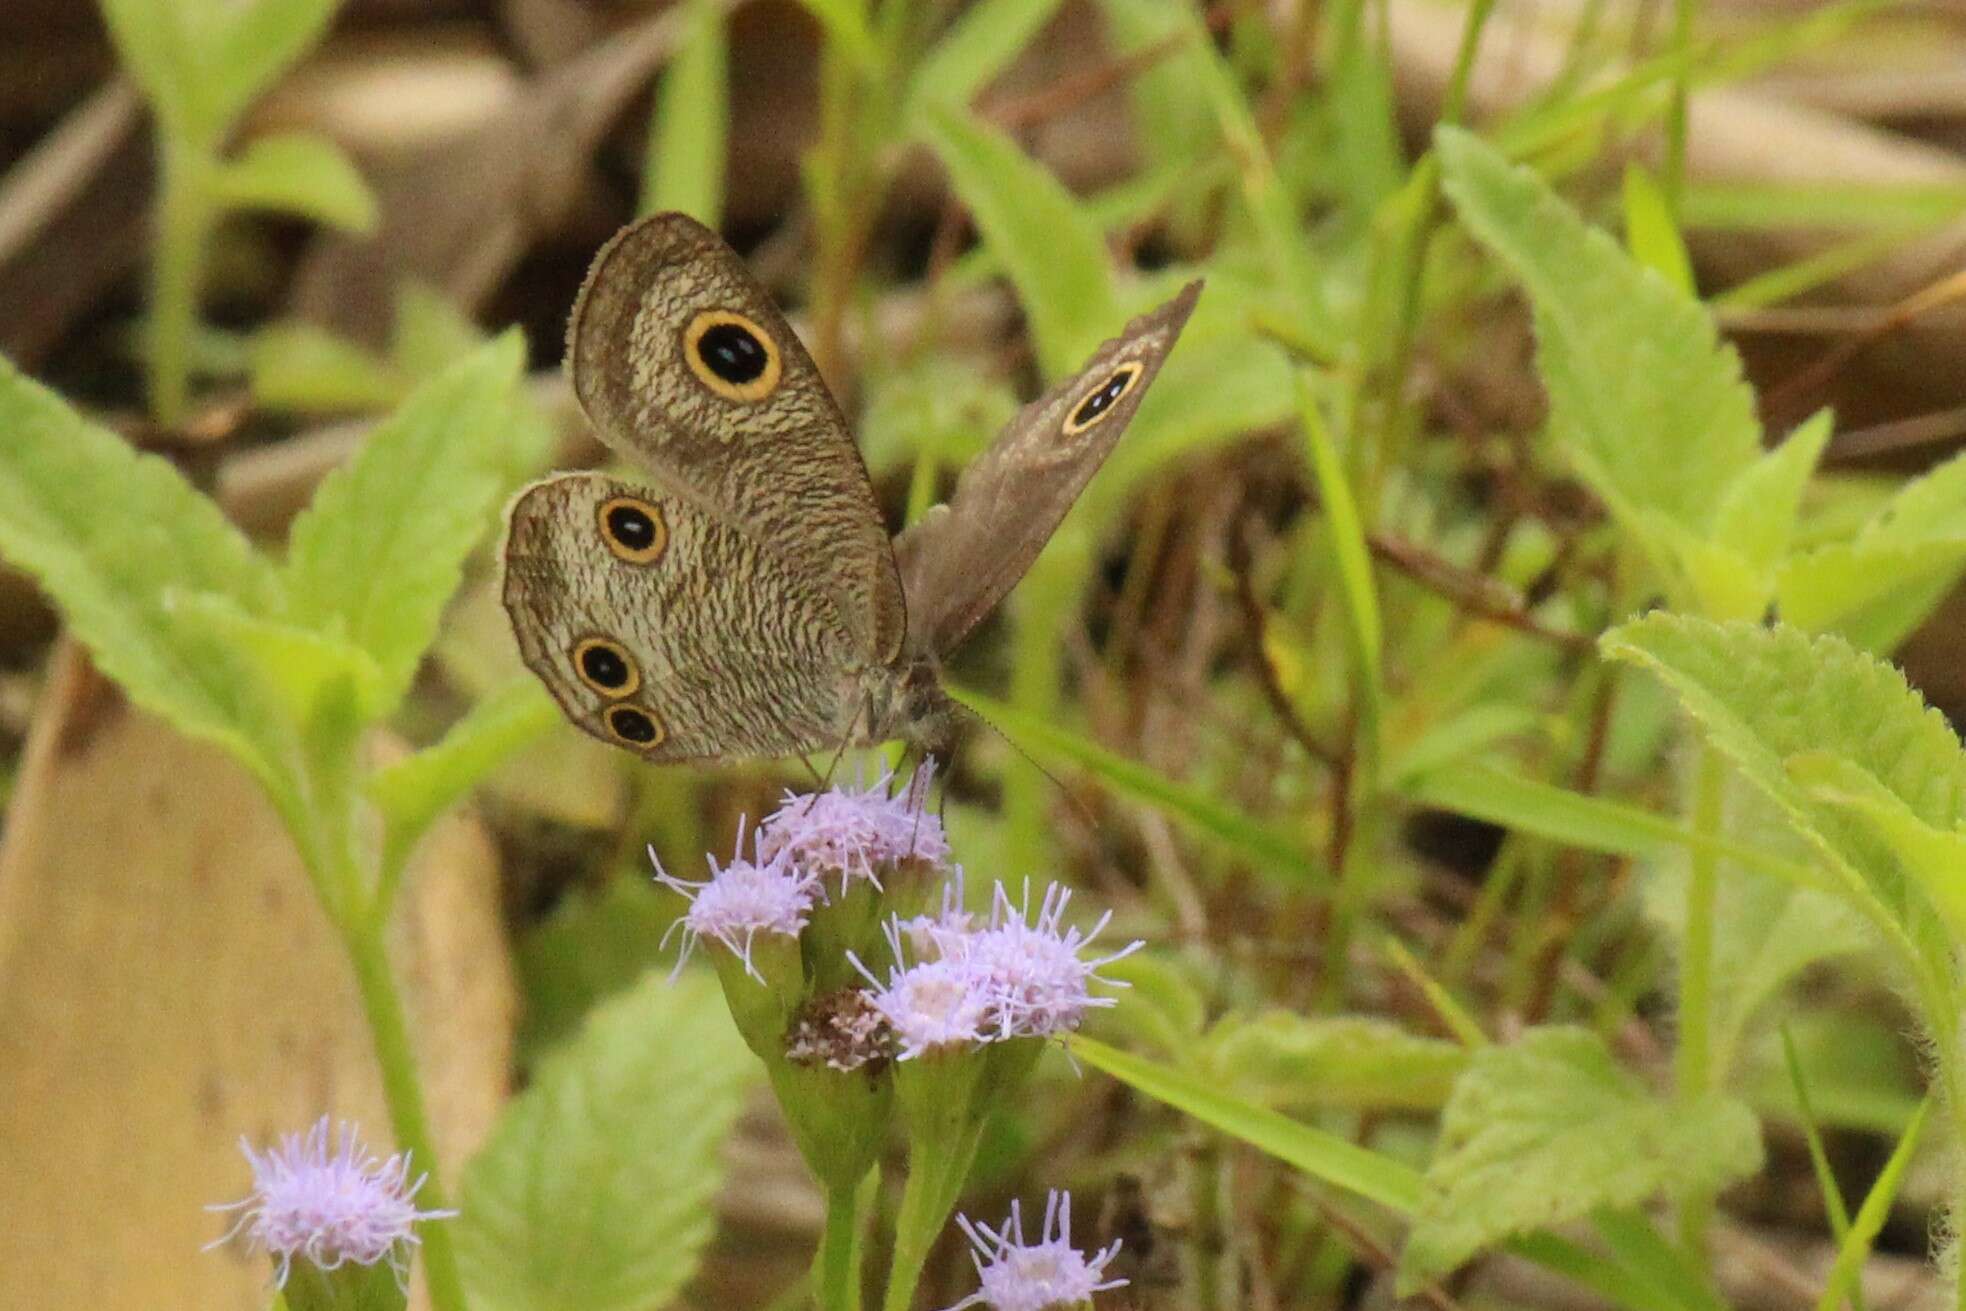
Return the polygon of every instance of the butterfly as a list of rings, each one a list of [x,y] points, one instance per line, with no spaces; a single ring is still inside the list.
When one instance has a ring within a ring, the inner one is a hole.
[[[570,317],[566,366],[576,398],[602,440],[651,474],[647,485],[593,472],[559,473],[522,489],[508,510],[502,549],[502,597],[525,662],[580,729],[653,762],[782,756],[901,738],[928,749],[946,744],[955,710],[939,682],[940,665],[1021,578],[1125,429],[1180,334],[1201,290],[1197,281],[1102,345],[1080,371],[1022,409],[960,478],[952,496],[890,542],[864,465],[841,410],[779,309],[718,235],[681,213],[663,213],[628,226],[598,253]]]

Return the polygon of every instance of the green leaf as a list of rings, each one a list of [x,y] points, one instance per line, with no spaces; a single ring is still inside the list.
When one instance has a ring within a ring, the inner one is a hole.
[[[1436,135],[1445,188],[1469,229],[1521,278],[1536,313],[1540,369],[1549,393],[1551,432],[1584,477],[1632,532],[1646,534],[1643,512],[1662,514],[1696,537],[1706,538],[1727,487],[1760,456],[1759,423],[1734,350],[1719,342],[1713,320],[1697,303],[1625,254],[1606,234],[1590,227],[1531,171],[1510,165],[1497,150],[1462,130],[1444,128]]]
[[[870,74],[879,70],[883,62],[881,51],[868,24],[865,0],[799,0],[802,4],[821,24],[828,40],[845,53],[862,71]]]
[[[1607,633],[1601,643],[1606,656],[1648,667],[1676,693],[1712,742],[1823,851],[1840,877],[1837,890],[1879,927],[1916,963],[1924,954],[1912,943],[1923,936],[1928,911],[1922,897],[1907,891],[1896,862],[1865,821],[1814,794],[1790,774],[1789,758],[1819,751],[1839,758],[1925,825],[1954,829],[1966,804],[1966,760],[1945,717],[1926,706],[1897,670],[1831,636],[1809,636],[1791,628],[1723,624],[1655,614]]]
[[[1727,488],[1716,513],[1714,540],[1745,559],[1751,567],[1772,579],[1773,570],[1787,557],[1807,484],[1834,429],[1834,416],[1825,409],[1804,422],[1778,447],[1766,453],[1742,471]]]
[[[284,738],[224,651],[213,650],[207,635],[187,629],[166,603],[166,593],[212,592],[252,615],[276,611],[281,594],[278,575],[214,506],[163,459],[136,453],[117,435],[88,422],[52,392],[0,362],[0,556],[37,579],[105,674],[120,684],[135,702],[191,734],[219,742],[262,772]]]
[[[212,593],[172,591],[165,592],[165,608],[191,631],[206,632],[216,647],[230,648],[270,694],[272,701],[296,729],[304,729],[320,714],[325,700],[350,695],[362,718],[369,718],[380,694],[381,673],[367,653],[349,642],[273,618],[244,612],[233,599]]]
[[[1680,824],[1643,809],[1600,796],[1581,793],[1484,765],[1465,764],[1404,781],[1401,789],[1411,800],[1589,851],[1628,856],[1661,854],[1675,847],[1707,850],[1788,881],[1819,884],[1809,868],[1739,843],[1707,839]]]
[[[1134,761],[1128,760],[1049,721],[966,689],[950,687],[949,692],[957,700],[1031,749],[1081,765],[1118,793],[1159,810],[1261,868],[1285,874],[1295,881],[1321,882],[1327,875],[1320,861],[1294,837],[1224,804],[1203,790],[1178,783]]]
[[[219,121],[229,124],[324,34],[341,0],[246,0],[242,3],[217,3],[219,21],[203,35],[203,76],[207,82],[206,95]]]
[[[729,121],[729,53],[725,0],[690,0],[687,16],[688,31],[661,78],[650,132],[639,214],[680,210],[713,229],[719,224],[723,207]]]
[[[1751,1025],[1763,1008],[1804,971],[1815,964],[1870,948],[1875,938],[1845,902],[1827,893],[1726,861],[1719,867],[1712,919],[1712,989],[1715,1000],[1711,1042],[1715,1083],[1725,1083]],[[1809,862],[1807,849],[1765,797],[1730,776],[1721,828],[1743,845],[1801,865]],[[1682,862],[1650,871],[1641,891],[1649,917],[1667,928],[1676,943],[1684,939],[1686,868]]]
[[[1151,1044],[1164,1055],[1183,1060],[1195,1052],[1207,1021],[1206,1000],[1192,975],[1170,954],[1138,952],[1101,968],[1101,976],[1126,987],[1124,1005],[1087,1012],[1087,1023],[1092,1035],[1109,1041],[1127,1040]]]
[[[1607,1207],[1631,1207],[1662,1193],[1714,1190],[1759,1168],[1762,1157],[1758,1127],[1751,1111],[1735,1100],[1711,1094],[1681,1104],[1659,1100],[1619,1066],[1596,1034],[1574,1027],[1533,1029],[1512,1045],[1485,1048],[1473,1055],[1443,1114],[1441,1136],[1425,1177],[1424,1195],[1400,1260],[1400,1286],[1405,1290],[1453,1269],[1478,1252],[1511,1237],[1566,1223]]]
[[[652,973],[630,992],[595,1009],[579,1036],[544,1061],[527,1091],[506,1107],[486,1145],[465,1171],[456,1230],[458,1254],[474,1306],[486,1311],[640,1311],[668,1304],[688,1281],[715,1226],[714,1198],[722,1179],[721,1147],[756,1065],[732,1026],[713,978],[691,971],[672,982]]]
[[[1829,753],[1808,753],[1789,758],[1790,775],[1824,803],[1852,817],[1890,849],[1907,875],[1917,884],[1955,942],[1966,942],[1966,833],[1955,828],[1941,829],[1925,823],[1901,800],[1851,760]]]
[[[200,73],[192,40],[184,28],[182,6],[173,0],[98,0],[120,63],[131,74],[168,132],[182,136],[204,119]]]
[[[223,204],[234,208],[271,210],[296,215],[355,233],[371,233],[378,219],[377,201],[353,163],[331,140],[314,134],[291,133],[256,138],[237,156],[220,164],[213,178],[215,197]]]
[[[903,116],[912,125],[919,125],[926,105],[932,101],[963,108],[1000,73],[1060,7],[1061,0],[985,0],[967,7],[912,71]]]
[[[1079,1060],[1180,1111],[1322,1181],[1403,1213],[1413,1212],[1421,1202],[1420,1174],[1404,1163],[1360,1147],[1334,1135],[1224,1093],[1216,1083],[1204,1077],[1161,1066],[1079,1035],[1067,1040],[1068,1050]]]
[[[1298,370],[1298,403],[1315,484],[1323,507],[1324,532],[1338,580],[1359,690],[1360,716],[1365,752],[1376,770],[1383,684],[1381,667],[1383,634],[1376,587],[1360,512],[1308,370]]]
[[[1929,1099],[1921,1104],[1866,1197],[1839,1247],[1836,1259],[1817,1305],[1818,1311],[1837,1311],[1858,1280],[1864,1263],[1888,1218],[1918,1144],[1930,1105]]]
[[[1627,245],[1631,255],[1638,263],[1655,271],[1672,286],[1689,297],[1697,295],[1694,273],[1669,202],[1652,174],[1640,162],[1627,163],[1623,181],[1623,203]]]
[[[419,382],[435,375],[479,349],[485,343],[485,334],[446,294],[418,280],[406,280],[396,291],[389,357],[402,374]]]
[[[320,327],[300,322],[273,323],[252,334],[247,345],[249,379],[256,403],[268,409],[306,413],[336,413],[377,409],[399,401],[407,387],[404,378],[390,365],[353,342]]]
[[[955,192],[973,216],[982,239],[1002,262],[1029,316],[1042,370],[1048,379],[1067,374],[1121,322],[1102,233],[1090,215],[1053,174],[1026,155],[1008,135],[953,106],[933,101],[924,108],[922,127],[948,172]]]
[[[371,654],[383,672],[386,707],[399,701],[425,649],[435,636],[442,609],[459,584],[464,560],[489,525],[520,400],[515,393],[525,347],[514,330],[416,390],[397,412],[375,429],[354,459],[326,478],[291,531],[287,576],[296,620],[345,634]]]
[[[664,949],[661,941],[676,919],[676,903],[647,878],[616,876],[597,889],[579,888],[562,898],[546,919],[526,931],[517,945],[516,960],[525,999],[518,1040],[522,1068],[534,1068],[542,1056],[569,1039],[599,1002],[623,992],[654,970],[667,975],[673,964],[674,943]]]
[[[1783,621],[1810,631],[1838,631],[1870,607],[1890,596],[1907,594],[1916,584],[1926,580],[1948,581],[1966,559],[1966,535],[1948,540],[1904,543],[1860,540],[1828,544],[1792,557],[1780,570],[1777,582],[1777,601]]]
[[[1255,1104],[1288,1109],[1436,1109],[1443,1104],[1468,1058],[1467,1049],[1451,1041],[1411,1034],[1386,1021],[1369,1017],[1335,1016],[1309,1017],[1276,1009],[1253,1017],[1227,1017],[1208,1032],[1199,1060],[1221,1088]]]
[[[369,779],[369,794],[385,821],[383,869],[397,868],[434,820],[513,753],[532,742],[560,721],[559,710],[538,682],[531,678],[513,682],[479,701],[439,741],[378,771]]]

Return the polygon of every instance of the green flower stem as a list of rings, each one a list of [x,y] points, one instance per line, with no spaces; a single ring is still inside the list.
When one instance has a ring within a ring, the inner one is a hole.
[[[815,1257],[812,1281],[816,1294],[819,1311],[860,1311],[859,1249],[859,1186],[829,1189],[821,1242]]]
[[[1701,746],[1694,785],[1692,829],[1704,841],[1691,852],[1685,911],[1685,926],[1680,983],[1680,1019],[1675,1071],[1678,1096],[1689,1103],[1710,1091],[1713,1082],[1712,1037],[1714,922],[1718,864],[1712,840],[1717,838],[1721,824],[1725,778],[1721,755],[1712,745]],[[1714,1202],[1710,1194],[1680,1198],[1679,1224],[1681,1240],[1690,1259],[1705,1267],[1706,1233]]]
[[[214,145],[167,136],[161,152],[151,293],[145,345],[150,403],[154,419],[167,426],[180,422],[187,408],[192,347],[209,233],[216,214],[213,198],[213,178],[219,164]]]
[[[931,1251],[946,1224],[976,1156],[982,1136],[982,1123],[972,1123],[940,1143],[917,1138],[911,1144],[907,1179],[896,1221],[893,1256],[882,1311],[909,1311]]]
[[[426,1209],[443,1209],[446,1204],[402,1002],[388,961],[383,922],[373,919],[347,926],[344,936],[370,1029],[397,1145],[410,1154],[414,1166],[426,1173],[418,1203]],[[423,1225],[420,1237],[431,1304],[436,1311],[466,1311],[468,1305],[448,1227],[440,1222]]]

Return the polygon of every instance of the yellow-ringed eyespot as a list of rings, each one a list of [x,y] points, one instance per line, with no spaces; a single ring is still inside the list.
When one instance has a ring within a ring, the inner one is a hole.
[[[653,563],[665,552],[668,542],[668,531],[662,511],[658,506],[632,496],[616,496],[602,503],[597,509],[597,519],[602,539],[613,554],[624,562],[640,565]]]
[[[749,404],[766,398],[776,390],[782,377],[782,360],[776,343],[768,332],[753,320],[731,310],[700,311],[688,323],[682,334],[683,358],[694,376],[713,393],[728,400]]]
[[[652,714],[633,706],[617,705],[609,708],[604,715],[604,721],[611,734],[618,740],[631,748],[646,749],[659,745],[666,739],[666,731]]]
[[[610,698],[623,698],[631,695],[640,687],[641,677],[632,655],[621,644],[603,637],[589,637],[579,642],[572,651],[572,663],[581,681],[594,690]]]
[[[1115,405],[1137,385],[1144,372],[1143,365],[1135,360],[1119,366],[1080,400],[1063,426],[1064,435],[1074,436],[1089,429],[1105,419]]]

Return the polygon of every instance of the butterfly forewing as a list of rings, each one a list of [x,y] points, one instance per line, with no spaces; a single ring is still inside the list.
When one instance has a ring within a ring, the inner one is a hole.
[[[902,535],[896,545],[910,619],[909,647],[938,658],[949,653],[1022,577],[1125,430],[1191,313],[1202,284],[1194,281],[1161,307],[1130,322],[1120,334],[1102,345],[1079,372],[1022,409],[1000,433],[988,450],[963,472],[948,506],[937,508]]]
[[[800,341],[743,263],[715,233],[681,214],[654,215],[625,229],[596,257],[568,328],[568,368],[576,395],[604,442],[652,469],[667,489],[779,556],[791,568],[791,590],[779,603],[799,610],[827,604],[842,617],[857,646],[853,659],[860,665],[891,663],[899,653],[906,621],[893,555],[866,471],[840,411]]]
[[[759,544],[675,495],[595,474],[571,474],[546,479],[520,492],[508,514],[502,594],[526,665],[545,683],[570,719],[595,737],[658,761],[745,755],[776,756],[833,747],[843,733],[843,674],[855,653],[853,638],[827,605],[800,606],[783,603],[797,589],[796,569]]]

